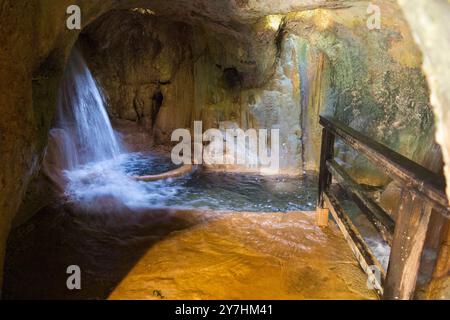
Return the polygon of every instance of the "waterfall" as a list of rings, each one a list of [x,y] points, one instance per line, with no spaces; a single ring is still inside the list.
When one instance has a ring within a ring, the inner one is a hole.
[[[145,207],[154,196],[147,191],[144,184],[134,181],[124,170],[123,165],[132,155],[124,153],[112,127],[105,108],[104,98],[79,49],[75,47],[70,56],[61,82],[55,124],[49,134],[49,145],[43,164],[43,172],[61,190],[73,201],[81,207],[102,212],[107,209],[126,206],[130,208]]]
[[[64,168],[70,170],[87,163],[96,162],[116,158],[120,155],[121,151],[120,145],[111,125],[108,115],[105,109],[104,99],[96,82],[86,64],[79,50],[75,47],[71,54],[65,70],[60,89],[59,96],[56,121],[56,127],[65,132],[63,136],[64,140],[64,147],[61,151],[65,163]]]
[[[125,170],[126,164],[133,159],[133,154],[126,153],[121,146],[110,123],[101,91],[86,64],[79,50],[75,47],[69,57],[60,88],[55,125],[49,134],[49,146],[43,164],[43,173],[74,203],[90,212],[102,213],[119,208],[147,208],[151,203],[155,203],[176,191],[176,187],[162,191],[158,184],[149,185],[134,180]]]

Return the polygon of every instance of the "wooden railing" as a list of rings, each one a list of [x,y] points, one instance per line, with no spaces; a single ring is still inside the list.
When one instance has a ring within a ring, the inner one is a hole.
[[[319,225],[326,225],[330,212],[351,247],[361,266],[368,276],[374,288],[383,299],[412,299],[414,295],[419,268],[431,214],[435,212],[449,218],[450,214],[449,204],[445,192],[445,182],[443,178],[381,144],[333,119],[321,116],[319,123],[323,126],[319,181],[319,191],[317,213],[317,221]],[[346,172],[334,159],[334,144],[337,137],[363,155],[386,174],[402,186],[402,194],[396,221],[367,194],[366,190],[351,178]],[[337,196],[339,189],[344,190],[369,220],[391,248],[388,268],[385,271],[344,209]],[[379,278],[374,270],[379,270]]]

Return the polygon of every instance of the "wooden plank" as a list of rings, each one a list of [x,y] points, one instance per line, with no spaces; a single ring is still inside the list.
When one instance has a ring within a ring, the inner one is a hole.
[[[367,275],[370,282],[373,286],[380,297],[383,295],[383,288],[382,283],[385,276],[385,271],[368,246],[359,232],[343,209],[339,202],[332,192],[329,190],[324,193],[324,198],[331,213],[338,226],[348,243],[360,265],[363,270]],[[378,279],[373,272],[373,267],[376,267],[380,271],[381,279]]]
[[[329,160],[327,163],[327,167],[334,177],[344,189],[346,191],[351,194],[354,201],[372,224],[380,233],[383,239],[390,245],[392,245],[392,239],[395,227],[395,223],[389,215],[373,200],[366,196],[365,190],[351,178],[339,164],[334,160]]]
[[[321,157],[320,162],[319,185],[319,194],[318,203],[319,207],[323,208],[324,203],[323,194],[330,186],[332,177],[326,165],[326,162],[334,158],[334,139],[335,141],[334,135],[330,133],[331,132],[324,128],[322,131]]]
[[[320,123],[327,129],[342,139],[354,149],[364,155],[387,174],[403,184],[406,187],[418,193],[432,203],[438,211],[446,217],[450,217],[450,209],[448,200],[445,193],[445,180],[440,176],[430,171],[416,163],[392,150],[387,147],[348,127],[338,121],[321,116]]]
[[[319,184],[318,191],[318,202],[316,210],[316,224],[323,227],[328,225],[329,213],[328,209],[325,206],[324,198],[323,196],[325,191],[328,190],[332,180],[332,177],[326,165],[327,161],[333,159],[334,155],[334,142],[335,140],[334,135],[324,128],[322,131],[321,158],[320,161]]]
[[[432,206],[424,201],[414,193],[404,190],[401,201],[400,209],[398,214],[387,274],[385,285],[385,292],[383,298],[393,300],[406,300],[414,298],[415,287],[420,265],[421,258],[432,210]]]
[[[438,279],[446,277],[450,272],[450,221],[446,220],[441,231],[441,235],[439,243],[438,255],[436,260],[436,264],[433,273],[433,279]]]

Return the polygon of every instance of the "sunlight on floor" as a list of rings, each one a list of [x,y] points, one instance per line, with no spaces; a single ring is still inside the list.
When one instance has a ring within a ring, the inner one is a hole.
[[[273,214],[233,213],[221,215],[193,228],[175,233],[151,247],[111,294],[109,299],[376,299],[376,295],[366,287],[366,279],[346,243],[334,225],[329,228],[321,229],[315,226],[313,220],[313,213],[299,212],[287,214]]]

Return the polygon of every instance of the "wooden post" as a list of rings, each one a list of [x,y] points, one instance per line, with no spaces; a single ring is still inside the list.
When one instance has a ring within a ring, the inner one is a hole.
[[[401,201],[394,234],[393,243],[390,256],[389,265],[386,277],[384,294],[383,298],[391,300],[405,300],[414,298],[415,288],[422,254],[432,210],[432,206],[412,192],[405,190],[402,193]]]
[[[436,262],[436,265],[433,274],[433,279],[437,279],[445,277],[450,273],[450,221],[446,220],[443,228],[441,232],[441,237],[439,245],[439,250]]]
[[[332,177],[326,165],[328,160],[332,160],[334,156],[334,146],[335,136],[325,128],[322,131],[322,143],[321,148],[320,169],[319,178],[318,195],[318,199],[316,211],[316,221],[317,225],[322,226],[327,226],[329,217],[329,211],[325,204],[324,196],[324,192],[328,190],[330,185],[332,181]]]
[[[324,227],[328,226],[329,214],[329,210],[324,204],[325,208],[316,207],[316,225],[321,226],[319,227]]]
[[[435,300],[442,299],[445,291],[446,291],[440,282],[444,280],[450,273],[450,220],[446,220],[443,224],[443,226],[440,237],[438,253],[432,279],[428,287],[426,299]]]

